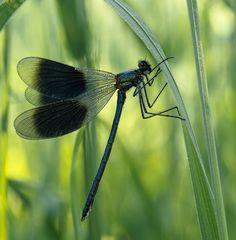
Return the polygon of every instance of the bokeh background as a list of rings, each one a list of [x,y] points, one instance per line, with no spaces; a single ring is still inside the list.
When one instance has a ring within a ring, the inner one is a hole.
[[[126,69],[136,68],[138,59],[147,59],[153,64],[155,63],[144,46],[110,6],[103,1],[61,0],[28,0],[16,12],[0,35],[0,51],[1,139],[1,157],[6,166],[0,170],[7,180],[8,196],[4,203],[7,207],[8,239],[101,239],[105,240],[126,239],[200,239],[200,235],[180,121],[175,119],[160,117],[142,120],[137,98],[132,98],[132,90],[128,93],[116,140],[89,218],[84,222],[78,221],[91,183],[103,153],[114,115],[116,104],[116,94],[95,120],[82,130],[57,139],[38,141],[29,141],[20,138],[14,131],[13,122],[17,115],[32,107],[24,98],[25,86],[17,74],[16,67],[18,60],[28,56],[37,56],[51,59],[75,66],[97,68],[117,73]],[[236,119],[235,109],[236,41],[236,5],[234,0],[220,1],[204,0],[199,2],[199,9],[203,44],[212,112],[213,117],[229,235],[230,239],[236,239],[236,192],[235,188],[236,176],[235,151]],[[206,154],[201,117],[200,103],[186,2],[184,1],[126,0],[135,9],[158,38],[166,55],[175,57],[170,62],[173,73],[185,103],[204,158]],[[176,105],[168,88],[158,101],[158,110]],[[149,93],[153,95],[164,82],[161,75],[157,86]]]

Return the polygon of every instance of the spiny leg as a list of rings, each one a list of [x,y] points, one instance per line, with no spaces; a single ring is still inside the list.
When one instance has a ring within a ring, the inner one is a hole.
[[[170,108],[164,111],[153,113],[154,112],[149,112],[147,111],[144,103],[142,98],[140,96],[139,98],[140,102],[140,106],[143,119],[147,119],[155,116],[163,116],[168,117],[175,118],[183,120],[185,120],[185,119],[179,116],[178,116],[167,114],[164,113],[172,110],[176,108],[177,107]],[[145,114],[149,114],[150,115],[145,115]]]
[[[138,92],[141,92],[142,98],[144,103],[143,94],[142,96],[142,91],[143,89],[145,99],[147,103],[149,108],[153,108],[152,107],[155,103],[163,91],[167,85],[167,83],[165,83],[165,84],[160,91],[152,103],[150,105],[150,100],[149,100],[146,88],[144,82],[139,83],[143,85],[140,87],[139,88]],[[166,110],[169,111],[175,109],[176,109],[177,112],[180,117],[181,115],[177,106],[174,107]]]
[[[152,86],[152,85],[158,74],[160,74],[161,70],[162,69],[158,70],[156,74],[150,79],[149,80],[147,75],[145,75],[145,78],[147,82],[145,84],[143,81],[143,86],[135,89],[134,94],[133,92],[133,97],[135,97],[139,92],[140,91],[147,86],[147,85]]]
[[[160,91],[155,98],[151,104],[150,101],[151,100],[149,100],[147,92],[146,87],[143,88],[144,94],[144,96],[148,105],[149,108],[152,108],[155,103],[163,91],[167,85],[167,84],[166,82]],[[179,111],[178,112],[179,114]]]
[[[150,79],[149,80],[147,75],[145,75],[145,76],[147,80],[147,84],[150,86],[152,85],[157,75],[162,71],[159,66],[164,62],[174,57],[167,57],[167,58],[163,60],[152,69],[149,74],[151,74],[158,66],[158,68],[154,76]]]
[[[158,75],[160,74],[162,70],[159,68],[161,67],[159,67],[156,72],[154,76],[150,79],[149,80],[148,75],[145,75],[146,81],[147,79],[147,83],[149,86],[153,86],[152,85],[157,76]],[[150,74],[152,71],[149,73]]]
[[[150,103],[146,89],[146,87],[143,81],[142,83],[141,81],[142,85],[142,86],[139,85],[135,90],[135,92],[140,94],[142,95],[142,91],[143,89],[145,99],[147,103],[149,108],[153,108],[152,107],[155,103],[167,85],[167,83],[165,83],[165,84],[160,91],[152,103]],[[166,110],[169,111],[175,109],[177,110],[179,116],[181,116],[181,115],[177,106],[174,107]],[[142,97],[143,105],[144,103],[143,95]],[[146,106],[144,105],[145,107],[146,110]],[[148,113],[147,109],[146,112]]]
[[[160,112],[155,112],[157,113],[147,111],[143,98],[142,92],[140,92],[139,96],[139,100],[141,112],[143,118],[146,119],[156,116],[162,116],[175,118],[183,120],[185,120],[185,119],[179,116],[172,115],[168,114],[165,114],[165,113],[177,108],[176,106],[165,110]],[[146,115],[145,117],[145,114],[148,114],[148,116]]]

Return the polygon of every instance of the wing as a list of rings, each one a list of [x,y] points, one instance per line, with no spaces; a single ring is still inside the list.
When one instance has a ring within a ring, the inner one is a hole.
[[[23,113],[16,118],[14,124],[16,131],[21,137],[29,139],[37,139],[50,138],[64,135],[75,130],[79,128],[83,125],[88,109],[77,101],[68,100],[47,105],[29,110]]]
[[[25,94],[28,101],[34,105],[39,107],[26,111],[16,118],[14,125],[17,133],[23,138],[32,139],[39,139],[52,138],[64,135],[80,128],[87,123],[98,114],[110,99],[116,90],[115,81],[115,75],[107,72],[90,69],[77,69],[63,64],[48,60],[39,58],[27,58],[20,61],[18,65],[18,70],[19,74],[29,87],[26,90]]]
[[[24,112],[15,119],[14,125],[17,133],[20,136],[27,139],[44,139],[58,137],[67,134],[76,130],[80,128],[87,123],[93,118],[97,115],[109,100],[115,91],[110,92],[102,92],[98,95],[94,94],[90,95],[85,95],[79,100],[67,100],[54,102],[46,105],[31,109],[25,112]]]
[[[26,91],[26,96],[32,98],[28,98],[28,102],[36,103],[36,105],[40,103],[45,105],[34,108],[27,111],[18,116],[15,121],[14,124],[16,131],[21,137],[28,139],[42,139],[58,137],[66,134],[76,130],[80,128],[87,123],[93,119],[102,109],[107,103],[110,99],[114,93],[116,89],[114,86],[110,85],[110,87],[102,88],[104,87],[99,88],[99,87],[89,91],[82,94],[76,99],[61,100],[56,98],[52,98],[45,95],[41,94],[36,91],[29,88]]]
[[[40,106],[53,103],[56,102],[61,101],[61,99],[57,98],[50,97],[41,93],[40,93],[37,91],[28,87],[25,91],[25,97],[28,102],[35,106]]]
[[[17,65],[18,73],[21,78],[30,88],[35,90],[40,93],[49,97],[57,99],[67,99],[76,98],[82,94],[84,94],[97,88],[108,88],[112,87],[115,88],[115,75],[111,73],[99,70],[91,69],[81,69],[70,66],[50,60],[36,57],[29,57],[21,60]]]

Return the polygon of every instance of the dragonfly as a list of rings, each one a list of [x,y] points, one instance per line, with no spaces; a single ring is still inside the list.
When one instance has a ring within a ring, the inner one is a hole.
[[[82,213],[81,222],[87,217],[91,209],[113,145],[125,100],[127,91],[134,88],[133,96],[138,97],[142,118],[146,119],[158,116],[168,117],[183,120],[177,106],[172,107],[165,110],[156,112],[151,110],[154,105],[161,94],[168,84],[166,82],[152,102],[149,98],[147,88],[151,87],[161,70],[160,65],[170,58],[165,59],[152,68],[149,62],[145,60],[138,61],[138,68],[115,74],[105,71],[86,68],[78,68],[51,60],[38,57],[29,57],[21,59],[17,66],[17,70],[20,77],[26,84],[25,96],[28,102],[35,106],[33,108],[24,112],[17,117],[14,122],[14,126],[18,135],[23,138],[33,140],[47,139],[52,138],[59,137],[79,129],[84,126],[89,122],[101,111],[111,98],[116,91],[118,96],[115,114],[112,126],[102,159],[95,177],[93,181],[85,204]],[[171,114],[175,109],[178,114]]]

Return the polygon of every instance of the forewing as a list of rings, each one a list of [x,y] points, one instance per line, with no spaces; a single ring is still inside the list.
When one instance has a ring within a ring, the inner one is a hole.
[[[61,101],[61,99],[57,98],[50,97],[35,90],[28,87],[25,91],[25,96],[28,102],[35,106],[40,106],[53,103],[56,102]]]
[[[59,99],[69,99],[79,97],[80,95],[93,90],[98,87],[101,88],[106,88],[112,85],[115,89],[115,75],[111,73],[103,71],[92,69],[81,69],[66,65],[61,63],[46,59],[35,57],[30,57],[22,59],[19,63],[17,67],[19,75],[24,82],[32,89],[49,97]]]
[[[76,130],[83,126],[99,113],[113,95],[116,89],[115,82],[115,75],[107,72],[91,69],[78,69],[46,59],[32,57],[21,60],[18,65],[18,70],[19,74],[29,87],[26,90],[25,94],[28,101],[32,104],[39,107],[26,111],[16,118],[15,123],[15,127],[18,134],[22,137],[29,139],[41,139],[58,137]]]

